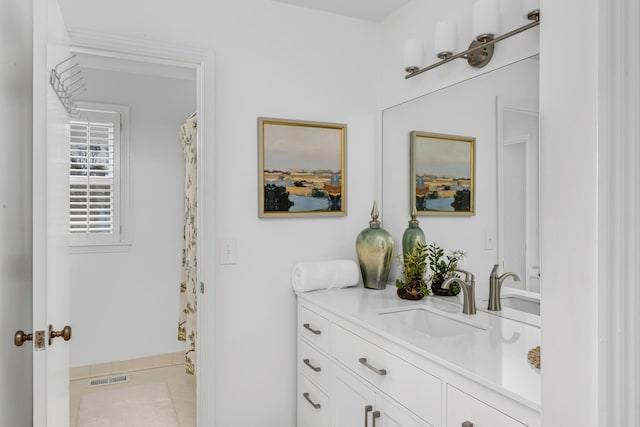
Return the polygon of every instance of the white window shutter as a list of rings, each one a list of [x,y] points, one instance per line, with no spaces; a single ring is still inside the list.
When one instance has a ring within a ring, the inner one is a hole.
[[[120,239],[120,132],[121,126],[119,113],[110,111],[80,110],[82,114],[81,119],[70,121],[70,193],[69,230],[71,234],[72,243],[85,244],[117,243]]]

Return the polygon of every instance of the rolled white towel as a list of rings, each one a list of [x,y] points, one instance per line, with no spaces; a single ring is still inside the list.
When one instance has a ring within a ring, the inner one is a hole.
[[[317,289],[340,288],[352,286],[357,284],[359,280],[359,270],[357,264],[352,260],[339,259],[337,260],[296,263],[293,267],[292,272],[292,287],[296,293],[309,292]]]

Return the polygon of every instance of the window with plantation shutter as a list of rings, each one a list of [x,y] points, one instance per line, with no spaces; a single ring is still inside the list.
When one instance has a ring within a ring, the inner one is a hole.
[[[69,133],[70,145],[69,180],[70,184],[69,201],[69,226],[71,245],[98,245],[123,243],[122,205],[122,112],[83,108],[79,108],[81,117],[70,121]]]

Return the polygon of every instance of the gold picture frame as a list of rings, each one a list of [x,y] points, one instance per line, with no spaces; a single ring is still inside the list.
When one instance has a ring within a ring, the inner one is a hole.
[[[475,137],[470,137],[415,131],[411,131],[410,139],[410,211],[415,207],[418,215],[475,215]]]
[[[345,216],[347,211],[346,176],[346,124],[293,120],[258,117],[258,171],[259,217],[280,217]]]

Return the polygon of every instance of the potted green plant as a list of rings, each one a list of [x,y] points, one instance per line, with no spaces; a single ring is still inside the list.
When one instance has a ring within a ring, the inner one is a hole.
[[[455,271],[460,261],[466,256],[465,252],[459,249],[452,251],[445,258],[445,251],[434,242],[426,248],[426,253],[429,265],[432,272],[429,281],[431,289],[435,295],[446,296],[456,296],[460,291],[460,287],[457,283],[453,283],[449,289],[443,289],[441,286],[446,279],[453,277],[459,277]]]
[[[397,294],[400,298],[414,300],[418,300],[430,294],[429,288],[424,278],[427,268],[427,246],[418,242],[413,252],[409,253],[405,256],[399,255],[398,259],[402,266],[403,272],[403,279],[397,279],[395,283],[397,288]]]

